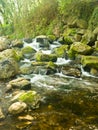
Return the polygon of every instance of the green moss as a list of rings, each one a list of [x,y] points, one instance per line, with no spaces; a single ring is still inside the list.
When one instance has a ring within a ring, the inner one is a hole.
[[[25,46],[22,50],[22,53],[25,54],[35,53],[36,52],[32,47],[28,46],[26,48]]]
[[[58,56],[56,57],[64,57],[66,52],[68,49],[68,45],[62,45],[61,47],[57,48],[54,49],[54,53]]]
[[[51,61],[49,63],[48,61],[47,68],[53,69],[56,69],[57,65],[55,64]]]
[[[47,61],[45,62],[51,61],[56,62],[57,58],[58,57],[54,54],[49,54],[51,55],[45,54],[41,53],[43,52],[38,52],[36,55],[36,61]]]
[[[81,60],[82,65],[85,67],[85,66],[90,67],[96,68],[98,71],[98,57],[96,56],[83,56]]]
[[[34,100],[35,95],[36,97],[36,92],[34,91],[29,91],[27,92],[26,92],[20,95],[19,100],[27,103],[32,103]]]

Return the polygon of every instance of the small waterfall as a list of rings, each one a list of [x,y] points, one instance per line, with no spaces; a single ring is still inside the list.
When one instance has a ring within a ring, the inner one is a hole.
[[[56,64],[59,65],[68,64],[71,60],[68,59],[67,61],[65,58],[57,58]]]
[[[36,41],[36,37],[35,39],[33,39],[32,43],[28,43],[24,42],[24,47],[29,46],[36,50],[37,51],[41,50],[40,49],[39,46],[39,42]]]

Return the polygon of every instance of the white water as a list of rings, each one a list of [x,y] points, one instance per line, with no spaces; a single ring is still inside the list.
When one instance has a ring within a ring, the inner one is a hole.
[[[83,67],[82,66],[81,64],[81,68],[82,76],[90,77],[94,78],[98,78],[98,77],[95,76],[90,74],[89,72],[84,71]]]
[[[58,65],[68,64],[71,60],[68,59],[67,61],[65,58],[58,58],[56,62],[57,66]]]

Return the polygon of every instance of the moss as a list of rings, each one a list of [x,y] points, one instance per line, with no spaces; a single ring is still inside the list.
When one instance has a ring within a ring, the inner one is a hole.
[[[55,35],[49,35],[47,36],[49,40],[50,41],[55,41],[56,39]]]
[[[36,52],[32,47],[28,46],[26,48],[25,46],[22,50],[22,53],[25,54],[35,53]]]
[[[86,66],[91,68],[92,67],[98,70],[98,57],[96,56],[83,56],[81,60],[82,65],[85,67]]]
[[[23,55],[21,51],[19,50],[21,49],[14,49],[14,53],[15,57],[14,55],[16,61],[20,61],[23,57]]]
[[[30,91],[26,92],[20,95],[19,100],[24,102],[27,103],[32,103],[34,101],[34,97],[35,97],[37,93],[34,91]]]
[[[36,61],[47,61],[45,62],[51,61],[56,62],[57,58],[58,57],[54,54],[49,54],[51,55],[40,53],[42,52],[38,52],[36,55]]]
[[[51,61],[49,63],[48,61],[47,68],[53,69],[56,69],[57,65],[55,64]]]
[[[68,45],[62,45],[61,47],[57,48],[54,49],[54,53],[58,56],[56,57],[65,57],[66,52],[68,49]]]

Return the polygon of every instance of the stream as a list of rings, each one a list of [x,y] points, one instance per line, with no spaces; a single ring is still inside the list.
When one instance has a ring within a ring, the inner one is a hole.
[[[25,75],[21,74],[16,76],[19,77],[23,77],[27,79],[31,82],[32,88],[32,90],[34,90],[41,95],[42,99],[39,108],[36,109],[31,111],[28,111],[28,114],[32,115],[33,118],[32,123],[29,124],[29,122],[30,121],[26,122],[29,125],[25,127],[25,122],[25,121],[18,121],[17,116],[13,116],[8,113],[6,109],[8,105],[9,99],[12,96],[11,93],[5,93],[6,89],[5,85],[6,86],[10,80],[0,81],[0,107],[4,108],[3,109],[3,111],[6,115],[5,119],[0,121],[0,130],[98,130],[98,77],[93,76],[83,70],[82,65],[81,67],[82,77],[78,78],[72,76],[68,76],[61,73],[62,72],[57,72],[53,74],[47,75],[39,69],[39,70],[38,74],[36,74],[32,73],[28,75]],[[51,50],[56,47],[60,47],[60,43],[56,42],[50,46],[50,49],[44,50],[43,49],[39,47],[39,43],[37,43],[34,39],[33,42],[28,44],[29,43],[24,42],[24,47],[29,46],[33,48],[37,51],[42,50],[43,53],[47,54],[51,54]],[[56,62],[57,65],[63,65],[67,64],[72,60],[62,58],[58,58]],[[21,64],[24,64],[29,65],[31,61],[34,62],[33,59],[24,58],[26,59],[22,60],[21,59]],[[24,116],[24,113],[20,114]]]

